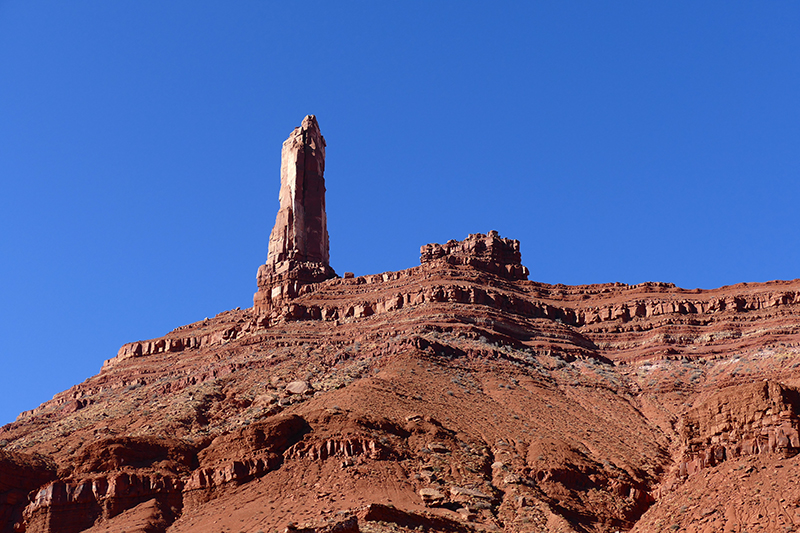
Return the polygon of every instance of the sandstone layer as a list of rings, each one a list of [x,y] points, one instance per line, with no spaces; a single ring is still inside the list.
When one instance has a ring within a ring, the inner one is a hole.
[[[6,514],[17,516],[17,531],[98,531],[143,524],[141,531],[270,531],[294,522],[299,530],[409,528],[422,527],[439,531],[619,531],[660,531],[675,525],[712,524],[701,532],[752,522],[744,511],[729,512],[724,497],[710,499],[704,480],[752,469],[746,479],[762,479],[760,472],[780,467],[780,498],[800,503],[800,490],[782,474],[798,469],[798,396],[800,281],[746,284],[707,291],[680,289],[668,284],[564,286],[525,281],[517,242],[491,233],[422,249],[420,266],[403,271],[307,284],[302,293],[273,309],[274,319],[266,326],[253,309],[235,310],[175,330],[162,338],[126,344],[100,373],[0,429],[7,453],[41,454],[58,467],[40,468],[28,498],[11,500]],[[681,497],[688,490],[704,503],[695,511],[675,515]],[[798,518],[789,504],[771,513],[771,523],[794,524]],[[764,489],[746,505],[769,505]]]
[[[253,308],[232,310],[176,329],[162,337],[125,344],[96,374],[0,429],[0,533],[157,532],[248,532],[322,533],[439,531],[456,533],[529,532],[794,531],[800,526],[800,280],[738,285],[711,290],[687,290],[665,283],[566,286],[529,282],[518,242],[493,232],[421,247],[419,267],[367,276],[338,278],[329,266],[323,178],[325,142],[312,115],[283,144],[280,208],[270,240],[267,262],[259,268]]]

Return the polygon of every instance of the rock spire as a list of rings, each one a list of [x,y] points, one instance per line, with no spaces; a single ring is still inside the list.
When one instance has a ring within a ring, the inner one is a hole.
[[[260,315],[268,315],[281,303],[298,295],[302,286],[336,277],[335,271],[329,267],[329,245],[325,204],[325,187],[324,176],[326,144],[314,115],[308,115],[283,144],[281,166],[281,186],[279,195],[280,207],[270,236],[267,261],[259,267],[257,278],[258,290],[254,296],[254,308]]]
[[[325,188],[324,173],[326,144],[314,115],[309,115],[304,118],[300,127],[296,128],[282,145],[280,206],[270,238],[267,264],[275,264],[288,260],[329,264],[329,247],[325,203]]]

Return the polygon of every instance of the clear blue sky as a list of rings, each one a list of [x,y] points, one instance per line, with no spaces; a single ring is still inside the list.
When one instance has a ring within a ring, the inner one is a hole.
[[[536,281],[569,283],[668,281],[689,288],[800,277],[797,204],[800,197],[800,6],[795,2],[388,2],[0,1],[0,339],[0,425],[95,373],[123,343],[162,335],[173,328],[234,307],[252,306],[256,269],[266,258],[268,237],[278,205],[280,145],[305,114],[316,114],[328,143],[326,180],[332,267],[362,275],[416,266],[420,245],[495,229],[522,242],[523,261]]]

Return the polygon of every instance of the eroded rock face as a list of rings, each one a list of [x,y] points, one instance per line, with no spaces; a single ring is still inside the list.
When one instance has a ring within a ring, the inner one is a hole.
[[[270,238],[267,262],[259,268],[257,276],[258,290],[254,296],[254,306],[259,314],[268,314],[278,303],[297,296],[303,286],[336,277],[329,265],[329,243],[326,219],[324,170],[325,166],[325,140],[321,134],[315,116],[309,114],[283,144],[281,170],[280,206]]]
[[[232,434],[217,437],[210,445],[198,454],[199,468],[195,470],[185,483],[184,492],[184,504],[191,508],[200,506],[204,503],[216,497],[217,493],[227,484],[240,484],[261,476],[281,465],[284,451],[302,438],[309,430],[308,425],[304,419],[298,416],[276,416],[264,422],[258,422]]]
[[[295,129],[284,143],[282,148],[280,206],[270,238],[267,265],[273,265],[290,260],[325,264],[329,264],[329,247],[325,203],[325,183],[324,179],[325,157],[325,142],[314,115],[308,115],[303,120],[301,126]]]
[[[9,533],[14,530],[15,524],[22,524],[22,510],[28,502],[28,492],[56,478],[56,465],[42,457],[0,450],[0,533]]]
[[[565,286],[527,281],[528,271],[521,263],[519,242],[491,233],[421,247],[421,265],[401,271],[338,279],[329,267],[324,198],[324,143],[314,118],[308,116],[283,147],[281,203],[265,264],[260,266],[254,309],[236,309],[177,328],[161,338],[127,344],[94,375],[0,429],[0,533],[262,531],[329,533],[394,528],[465,533],[480,531],[530,532],[695,531],[782,530],[781,526],[800,523],[800,392],[800,280],[738,285],[711,290],[687,290],[665,283]]]
[[[107,520],[152,499],[170,510],[170,514],[178,513],[182,505],[181,493],[182,483],[177,477],[168,474],[117,471],[107,474],[88,476],[66,481],[58,480],[43,487],[32,495],[31,501],[23,511],[25,533],[77,533],[93,526],[97,520]]]
[[[443,245],[433,243],[421,247],[421,264],[430,263],[438,260],[454,265],[467,265],[514,280],[526,280],[530,271],[521,264],[520,243],[516,240],[500,237],[497,231],[492,230],[487,234],[472,234],[462,241],[451,240]]]
[[[797,414],[800,403],[800,395],[797,390],[772,381],[733,386],[718,391],[702,404],[690,410],[682,417],[680,429],[684,451],[682,459],[678,464],[675,474],[681,480],[704,469],[718,465],[724,461],[742,456],[777,453],[785,457],[795,456],[800,450],[800,419]]]

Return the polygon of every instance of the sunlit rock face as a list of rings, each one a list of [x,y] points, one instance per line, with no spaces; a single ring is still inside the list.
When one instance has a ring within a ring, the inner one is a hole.
[[[325,184],[324,177],[326,144],[314,115],[309,115],[304,118],[300,127],[296,128],[282,146],[280,206],[270,238],[267,265],[275,265],[288,260],[329,264],[329,247],[325,203]]]
[[[267,317],[277,305],[297,296],[303,286],[336,277],[329,265],[329,244],[325,203],[325,143],[315,116],[309,114],[282,145],[280,206],[270,238],[267,262],[259,268],[257,276],[258,290],[254,296],[254,307],[258,313]]]

